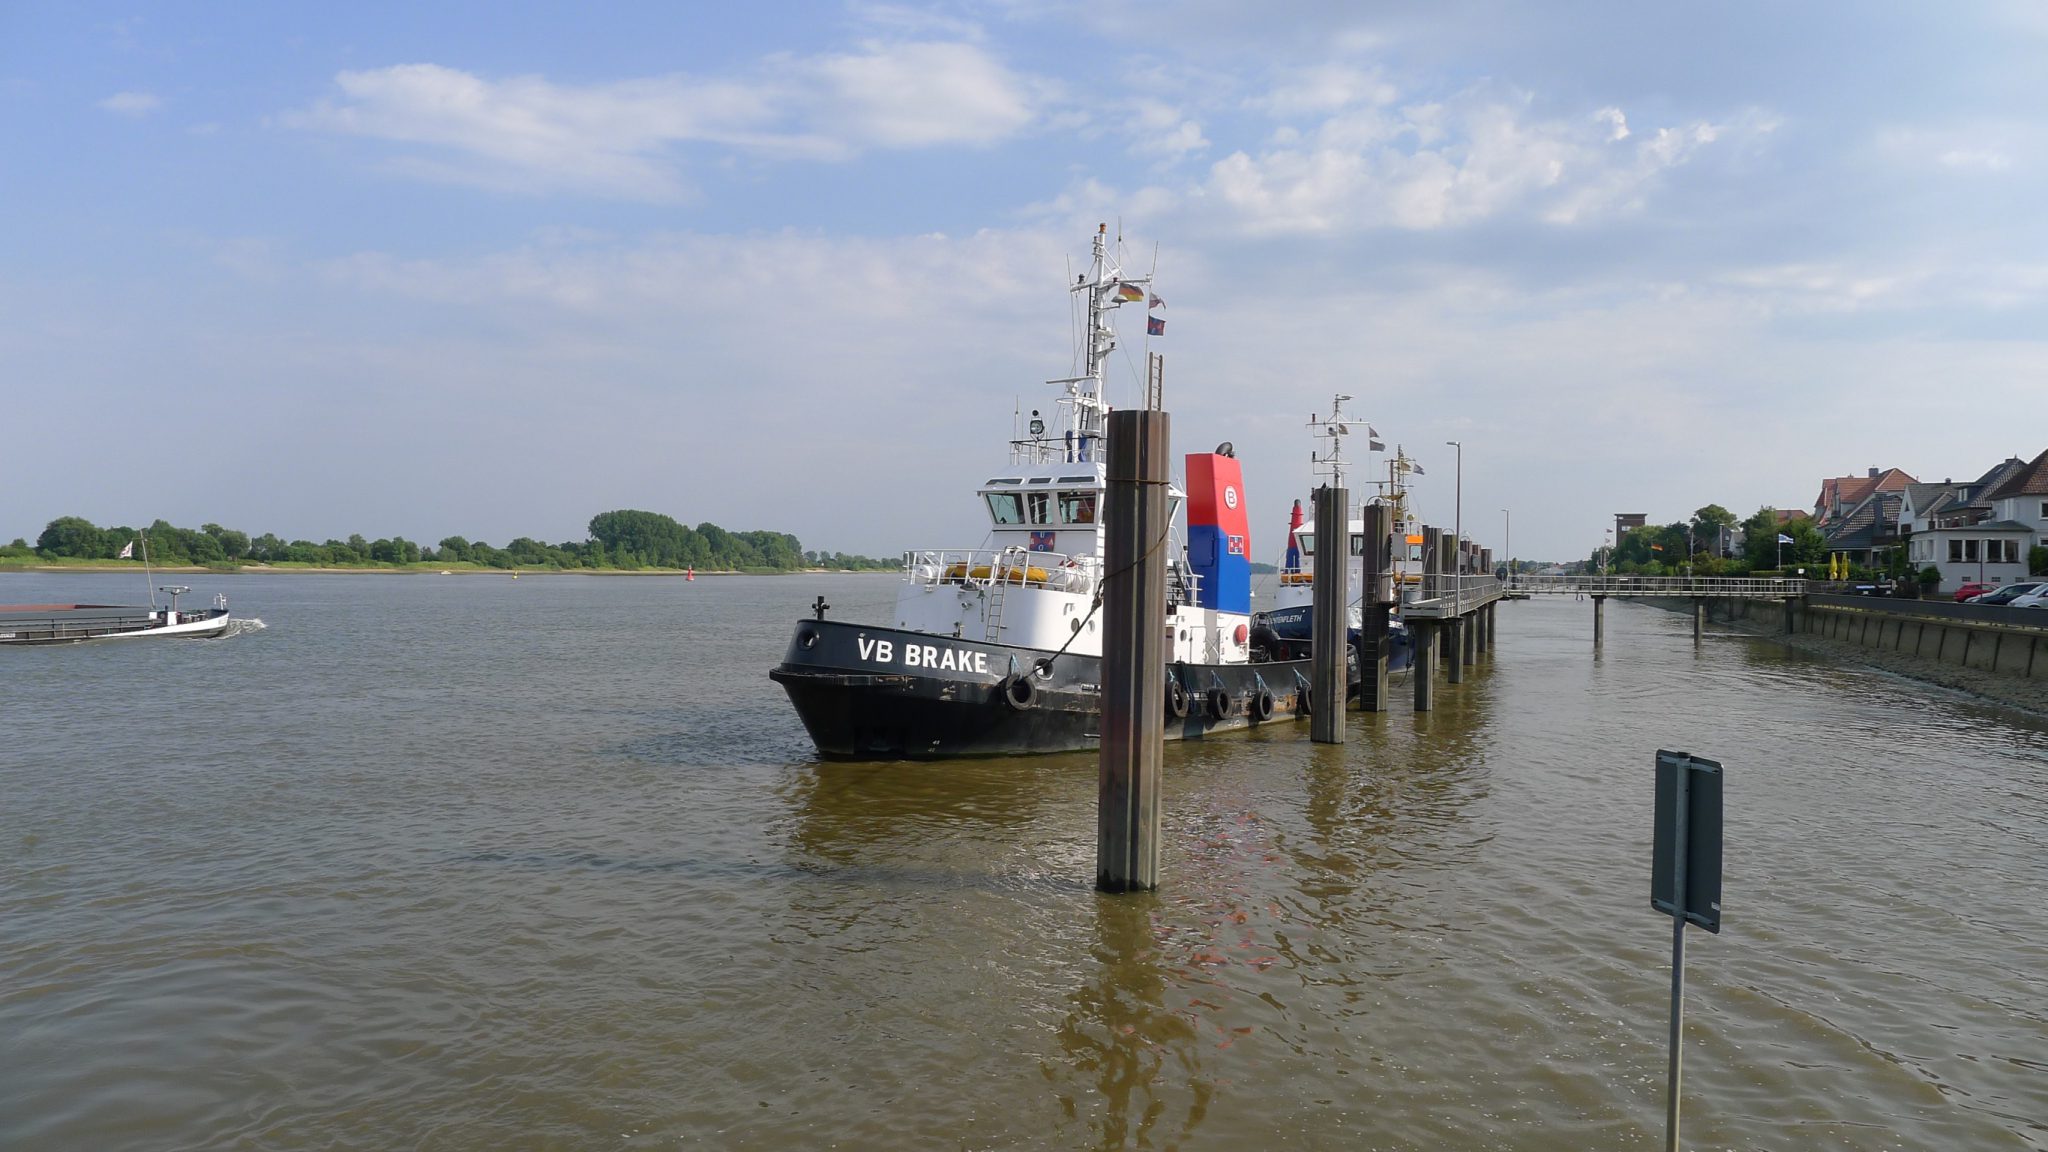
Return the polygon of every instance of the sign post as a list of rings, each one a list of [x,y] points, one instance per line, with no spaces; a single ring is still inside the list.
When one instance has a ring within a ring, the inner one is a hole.
[[[1671,915],[1674,922],[1666,1152],[1676,1152],[1679,1145],[1685,930],[1688,920],[1716,934],[1720,933],[1722,834],[1722,767],[1718,762],[1667,750],[1656,752],[1652,884],[1652,907]]]

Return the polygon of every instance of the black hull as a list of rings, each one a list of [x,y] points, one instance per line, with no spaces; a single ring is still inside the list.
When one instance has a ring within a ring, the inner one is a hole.
[[[1257,613],[1253,625],[1271,629],[1266,641],[1267,647],[1288,659],[1306,659],[1311,655],[1313,634],[1313,607],[1305,605]],[[1410,669],[1413,658],[1412,644],[1406,629],[1398,619],[1391,620],[1386,640],[1389,673]],[[1349,628],[1346,634],[1354,648],[1361,645],[1361,631],[1357,628]]]
[[[158,635],[181,639],[203,639],[216,637],[227,626],[228,608],[179,613],[178,625],[167,625],[151,608],[118,606],[78,605],[0,610],[0,645],[45,645],[78,643],[91,640],[146,637]],[[218,627],[204,628],[199,625],[219,621]]]
[[[1100,734],[1101,659],[826,620],[800,622],[782,664],[769,673],[785,689],[821,756],[837,759],[926,759],[1095,750]],[[1168,698],[1178,684],[1185,715],[1176,717],[1171,699],[1159,701],[1169,741],[1295,719],[1312,675],[1307,660],[1290,660],[1241,665],[1168,664]]]

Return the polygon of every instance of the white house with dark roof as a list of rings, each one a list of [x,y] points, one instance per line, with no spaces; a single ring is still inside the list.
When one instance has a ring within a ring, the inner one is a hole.
[[[1991,505],[1991,520],[2028,525],[2037,538],[2029,546],[2048,546],[2048,449],[2021,468],[2010,471],[2004,480],[1985,493],[1982,499]]]
[[[2013,457],[1999,463],[1973,482],[1907,485],[1903,492],[1899,518],[1900,533],[1906,534],[1909,558],[1916,568],[1935,567],[1942,573],[1941,592],[1950,594],[1966,582],[2003,584],[2026,577],[2028,548],[2048,544],[2048,450],[2029,463]]]

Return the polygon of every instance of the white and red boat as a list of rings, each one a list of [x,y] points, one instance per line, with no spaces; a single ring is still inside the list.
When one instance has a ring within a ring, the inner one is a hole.
[[[980,547],[908,552],[894,610],[887,619],[859,623],[831,618],[821,596],[798,626],[772,678],[782,685],[821,755],[839,758],[925,758],[1094,749],[1098,742],[1103,624],[1097,599],[1105,564],[1106,405],[1102,397],[1105,370],[1118,339],[1111,320],[1121,303],[1151,300],[1150,279],[1125,276],[1103,228],[1094,237],[1092,266],[1070,289],[1086,298],[1085,374],[1051,382],[1064,388],[1051,427],[1036,413],[1010,442],[1009,460],[978,486],[990,533]],[[1251,628],[1248,508],[1239,463],[1226,446],[1186,457],[1185,482],[1169,486],[1169,506],[1187,526],[1168,563],[1165,714],[1167,739],[1179,739],[1291,717],[1308,701],[1309,662],[1275,659]]]

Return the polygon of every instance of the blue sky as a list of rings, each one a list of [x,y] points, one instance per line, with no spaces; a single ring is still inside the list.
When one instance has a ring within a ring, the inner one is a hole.
[[[1166,298],[1168,402],[1181,451],[1233,440],[1246,466],[1257,551],[1276,554],[1287,505],[1311,486],[1305,421],[1336,393],[1428,468],[1415,496],[1426,520],[1452,523],[1455,439],[1462,441],[1465,530],[1497,548],[1508,508],[1520,556],[1583,557],[1618,510],[1677,520],[1701,504],[1810,506],[1821,477],[1898,465],[1922,479],[1959,478],[2048,446],[2048,245],[2043,222],[2048,10],[2036,4],[1667,6],[1307,3],[1130,5],[15,5],[0,8],[0,466],[0,538],[33,537],[51,517],[209,522],[282,535],[580,539],[592,513],[629,506],[871,554],[977,542],[982,530],[970,488],[1002,459],[1014,407],[1041,404],[1073,358],[1064,282],[1098,221],[1112,221]],[[1134,396],[1145,341],[1130,333],[1112,399]]]

